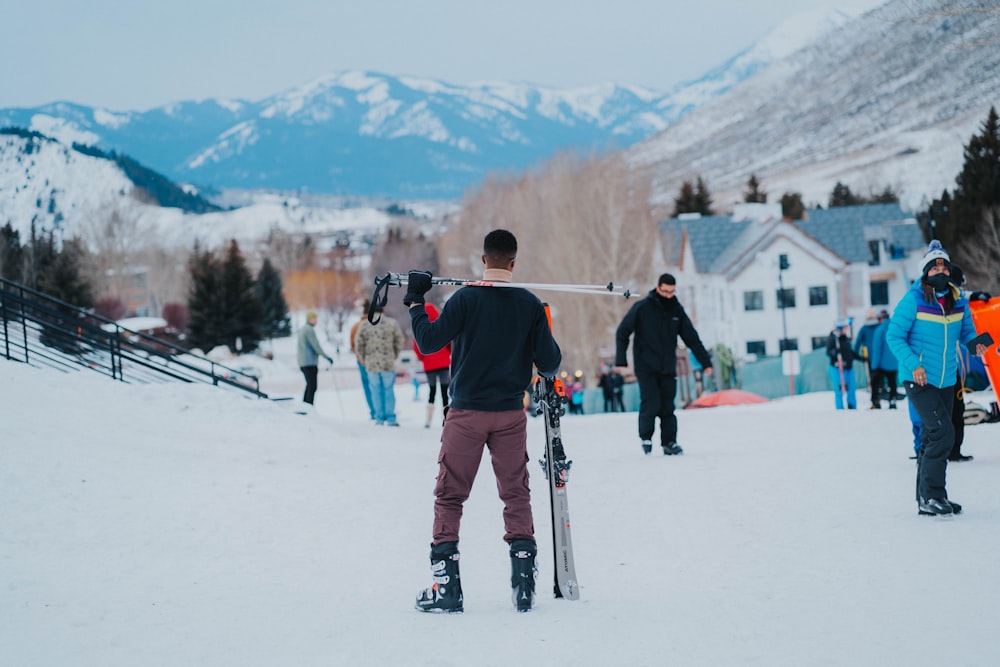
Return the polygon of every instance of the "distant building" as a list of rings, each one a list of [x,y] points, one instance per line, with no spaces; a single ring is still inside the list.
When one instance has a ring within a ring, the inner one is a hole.
[[[107,278],[112,287],[115,294],[121,300],[126,312],[137,317],[147,317],[155,310],[154,300],[149,285],[149,272],[148,267],[140,266],[138,267],[128,267],[121,271],[110,269],[106,271]]]
[[[823,345],[837,317],[854,317],[855,331],[869,309],[891,309],[918,275],[926,244],[915,218],[895,203],[808,210],[806,220],[790,222],[781,218],[780,204],[739,204],[731,216],[689,216],[661,221],[660,228],[668,269],[677,276],[680,298],[706,345],[726,344],[739,359],[778,355],[784,349],[808,352]]]

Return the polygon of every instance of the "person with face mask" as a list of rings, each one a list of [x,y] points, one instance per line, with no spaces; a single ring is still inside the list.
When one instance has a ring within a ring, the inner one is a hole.
[[[953,283],[951,258],[938,241],[933,240],[922,262],[922,274],[898,303],[890,320],[885,340],[896,358],[908,399],[920,418],[922,444],[918,454],[916,493],[919,515],[949,515],[961,513],[963,506],[949,499],[945,486],[948,457],[954,443],[955,433],[951,418],[958,379],[958,345],[964,345],[977,336],[969,311],[968,303],[958,286]],[[982,356],[988,351],[985,345],[976,346],[976,354]]]
[[[632,306],[621,322],[616,333],[616,366],[622,369],[627,368],[627,350],[630,338],[634,336],[633,361],[640,392],[638,430],[644,454],[651,454],[656,417],[660,419],[660,440],[665,455],[680,455],[684,451],[677,443],[677,422],[674,412],[677,385],[676,352],[678,335],[702,365],[705,376],[712,374],[712,362],[691,321],[676,297],[676,281],[673,275],[664,273],[659,277],[657,285],[646,297]]]

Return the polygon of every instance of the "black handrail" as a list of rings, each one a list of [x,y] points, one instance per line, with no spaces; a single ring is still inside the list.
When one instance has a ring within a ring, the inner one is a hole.
[[[260,391],[258,378],[196,354],[174,343],[123,327],[114,321],[9,280],[0,278],[0,318],[2,322],[3,354],[7,359],[54,367],[64,371],[88,368],[124,382],[143,382],[166,381],[200,382],[235,388],[263,398],[268,396]],[[20,341],[11,337],[18,325],[21,329]]]

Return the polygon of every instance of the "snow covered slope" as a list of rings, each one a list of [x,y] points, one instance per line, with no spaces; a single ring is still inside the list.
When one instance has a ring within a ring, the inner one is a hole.
[[[955,12],[956,2],[895,0],[851,21],[767,67],[682,118],[655,137],[630,148],[631,163],[653,175],[658,199],[668,203],[683,182],[702,175],[722,210],[741,199],[740,194],[751,174],[756,174],[775,200],[787,191],[801,192],[806,202],[825,204],[838,179],[863,195],[891,185],[911,207],[953,185],[962,163],[962,148],[986,117],[990,106],[1000,102],[1000,12]]]

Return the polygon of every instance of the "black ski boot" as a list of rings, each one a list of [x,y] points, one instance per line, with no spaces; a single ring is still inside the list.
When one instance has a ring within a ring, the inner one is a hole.
[[[945,499],[922,499],[918,505],[918,515],[947,516],[954,514],[954,510],[951,504]]]
[[[532,609],[535,596],[535,583],[537,572],[535,561],[537,550],[536,544],[533,540],[519,539],[510,543],[511,571],[512,600],[518,612],[526,612]]]
[[[663,449],[665,455],[678,455],[683,454],[683,450],[676,442],[672,441],[662,445]]]
[[[450,613],[463,613],[463,598],[459,573],[459,555],[457,542],[446,542],[438,545],[431,545],[430,561],[434,584],[420,593],[417,597],[415,607],[419,610],[425,612]]]
[[[641,444],[644,454],[650,454],[652,450],[652,440],[642,440]]]

